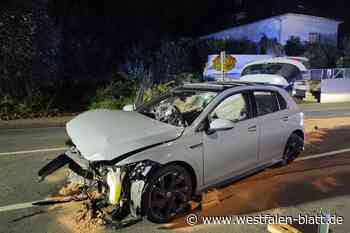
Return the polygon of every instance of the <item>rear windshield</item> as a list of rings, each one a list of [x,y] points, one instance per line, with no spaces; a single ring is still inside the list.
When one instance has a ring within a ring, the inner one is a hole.
[[[301,77],[301,73],[299,70],[296,66],[290,64],[278,63],[270,63],[266,64],[258,64],[249,66],[244,69],[242,73],[242,76],[246,75],[261,74],[276,74],[281,76],[285,78],[289,82],[299,78],[300,75]]]

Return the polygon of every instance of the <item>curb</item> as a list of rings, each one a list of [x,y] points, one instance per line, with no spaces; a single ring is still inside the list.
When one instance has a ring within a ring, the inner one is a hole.
[[[38,128],[59,127],[64,127],[67,122],[71,120],[74,116],[68,116],[66,117],[62,117],[42,118],[28,119],[10,120],[8,121],[0,120],[0,130],[3,129],[19,129],[34,128]]]

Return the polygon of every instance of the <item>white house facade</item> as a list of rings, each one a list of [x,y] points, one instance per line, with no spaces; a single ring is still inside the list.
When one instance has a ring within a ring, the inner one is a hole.
[[[337,44],[338,28],[341,21],[322,17],[300,14],[288,13],[281,15],[272,17],[247,24],[230,28],[225,30],[207,35],[202,37],[204,39],[208,38],[211,39],[247,39],[252,41],[258,43],[264,35],[269,39],[274,39],[279,43],[283,45],[293,36],[298,37],[305,42],[315,42],[317,41]]]

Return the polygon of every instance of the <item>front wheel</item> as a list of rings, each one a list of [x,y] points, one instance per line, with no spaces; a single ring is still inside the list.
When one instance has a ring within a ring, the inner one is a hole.
[[[188,171],[183,167],[176,165],[170,165],[157,170],[147,185],[143,199],[143,209],[149,220],[156,223],[167,223],[175,216],[186,211],[189,202],[191,198],[193,189],[191,177]]]
[[[281,165],[286,165],[290,163],[296,159],[298,155],[302,152],[304,145],[304,141],[302,137],[295,133],[293,133],[289,138],[287,142],[284,153],[282,159]]]

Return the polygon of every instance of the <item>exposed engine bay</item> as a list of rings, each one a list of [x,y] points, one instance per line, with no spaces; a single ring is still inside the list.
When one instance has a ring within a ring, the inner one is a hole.
[[[111,218],[115,220],[121,220],[127,216],[137,219],[142,215],[142,211],[141,207],[142,203],[142,195],[145,189],[148,177],[153,169],[154,169],[160,165],[152,161],[144,161],[121,167],[117,167],[107,163],[90,163],[82,158],[76,148],[73,147],[63,154],[60,155],[40,170],[38,174],[41,180],[60,168],[68,164],[71,171],[85,179],[84,183],[89,187],[86,188],[90,191],[96,191],[101,198],[100,199],[99,208],[110,206],[114,207],[110,213]]]
[[[196,119],[211,100],[215,97],[217,93],[209,92],[198,92],[186,91],[184,92],[174,92],[170,94],[165,98],[154,101],[141,107],[138,111],[143,114],[147,116],[151,117],[159,121],[179,127],[186,127],[192,124],[192,122]]]
[[[182,114],[176,105],[172,105],[171,103],[167,102],[163,102],[156,106],[155,106],[153,112],[154,110],[155,119],[165,123],[167,123],[175,126],[184,127],[188,126],[187,122],[184,118]]]

